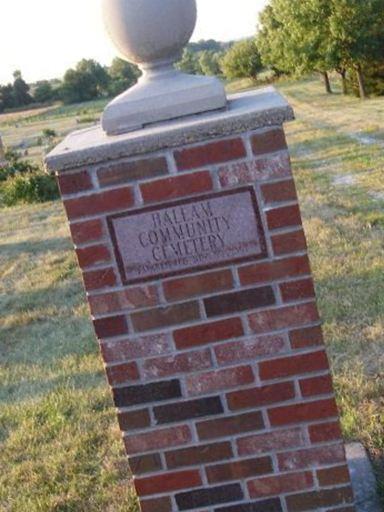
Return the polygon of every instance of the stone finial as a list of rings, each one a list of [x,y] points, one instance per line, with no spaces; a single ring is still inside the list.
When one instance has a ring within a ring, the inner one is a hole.
[[[178,118],[184,116],[222,108],[226,106],[226,97],[223,84],[216,77],[209,77],[188,75],[175,69],[174,64],[180,57],[184,47],[188,42],[195,28],[197,12],[195,0],[103,0],[103,14],[107,31],[122,57],[139,65],[143,74],[136,85],[113,100],[105,109],[102,118],[102,127],[107,134],[114,135],[139,129],[148,124]]]

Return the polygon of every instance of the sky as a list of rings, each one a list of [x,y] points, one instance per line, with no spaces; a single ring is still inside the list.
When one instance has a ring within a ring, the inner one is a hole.
[[[0,84],[12,81],[13,70],[20,69],[26,81],[31,82],[42,79],[61,78],[67,68],[74,66],[81,58],[92,58],[104,64],[110,64],[116,53],[104,30],[100,8],[100,0],[0,0],[1,8],[0,51]],[[207,39],[211,38],[223,41],[246,37],[255,34],[258,13],[268,0],[197,0],[198,8],[198,21],[192,40]]]

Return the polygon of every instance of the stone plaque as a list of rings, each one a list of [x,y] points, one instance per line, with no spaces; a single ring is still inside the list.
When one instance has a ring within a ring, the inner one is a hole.
[[[266,247],[255,193],[252,187],[248,187],[229,191],[208,195],[128,212],[108,217],[108,222],[121,275],[124,284],[131,284],[210,268],[230,263],[246,261],[266,256]]]

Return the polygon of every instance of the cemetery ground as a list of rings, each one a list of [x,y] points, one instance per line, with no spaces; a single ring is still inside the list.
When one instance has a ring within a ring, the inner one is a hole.
[[[137,508],[129,482],[128,471],[116,419],[84,298],[82,286],[61,202],[0,209],[0,509],[6,512],[136,512]],[[368,448],[377,473],[381,495],[384,500],[384,264],[383,251],[384,229],[384,98],[365,101],[339,95],[326,96],[316,79],[298,82],[284,82],[279,87],[295,109],[297,121],[286,125],[294,167],[326,338],[333,370],[346,441],[359,440]],[[52,128],[61,135],[77,127],[80,117],[96,117],[103,104],[99,103],[87,106],[61,107],[17,117],[17,128],[12,126],[16,119],[0,120],[0,130],[5,136],[5,142],[33,137],[45,128]],[[30,150],[36,158],[41,149],[34,147]],[[250,85],[245,81],[236,84],[237,88]]]

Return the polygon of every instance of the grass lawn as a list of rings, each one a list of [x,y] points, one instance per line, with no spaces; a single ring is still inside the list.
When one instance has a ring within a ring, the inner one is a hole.
[[[0,510],[6,512],[134,512],[138,511],[129,482],[129,475],[113,407],[93,333],[76,263],[60,202],[34,206],[22,206],[0,211]],[[334,373],[346,440],[361,440],[369,450],[377,470],[381,493],[384,499],[384,152],[382,145],[384,98],[361,102],[356,99],[324,95],[320,81],[282,82],[279,87],[296,109],[297,121],[286,126],[303,213],[327,343]],[[22,129],[62,126],[74,128],[81,109],[94,116],[102,104],[32,114],[22,122]],[[16,138],[11,125],[7,136]],[[0,131],[4,129],[4,121],[0,118]]]

